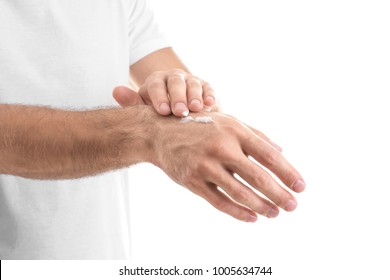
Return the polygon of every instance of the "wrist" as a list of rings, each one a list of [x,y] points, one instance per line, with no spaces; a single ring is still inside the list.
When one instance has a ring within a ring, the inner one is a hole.
[[[156,131],[156,122],[159,116],[157,114],[151,106],[141,105],[134,106],[123,109],[124,117],[123,125],[121,130],[123,131],[125,136],[123,142],[125,142],[124,149],[126,157],[130,164],[138,162],[145,162],[154,163],[156,142],[157,138]]]

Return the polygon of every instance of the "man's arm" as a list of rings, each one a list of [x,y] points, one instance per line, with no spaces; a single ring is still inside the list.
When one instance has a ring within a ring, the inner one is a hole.
[[[0,105],[0,174],[10,174],[30,178],[53,179],[76,178],[95,174],[127,166],[137,162],[151,162],[160,168],[174,180],[205,199],[218,209],[240,220],[253,222],[257,219],[256,213],[272,218],[278,215],[278,207],[290,212],[296,208],[296,199],[284,188],[263,168],[247,157],[251,157],[278,177],[283,184],[295,192],[302,192],[305,187],[302,177],[287,161],[281,153],[252,130],[233,118],[216,112],[198,113],[200,117],[205,115],[213,118],[213,123],[182,123],[174,116],[160,116],[149,106],[136,106],[123,109],[106,109],[78,112],[66,111],[30,106]],[[239,175],[245,182],[235,179],[234,174]],[[258,195],[254,190],[261,192],[268,200]]]
[[[128,166],[134,163],[147,160],[150,149],[151,130],[145,129],[146,115],[141,105],[124,109],[103,109],[87,111],[68,111],[41,107],[0,104],[0,174],[8,174],[37,179],[58,179],[75,178],[92,175],[103,172]]]

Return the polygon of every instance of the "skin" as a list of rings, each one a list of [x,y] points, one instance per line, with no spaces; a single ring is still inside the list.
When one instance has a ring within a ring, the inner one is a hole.
[[[113,94],[118,103],[124,106],[128,106],[144,104],[152,105],[159,114],[164,115],[174,114],[176,116],[187,116],[189,112],[198,112],[204,110],[218,110],[215,93],[211,86],[206,82],[190,73],[188,69],[174,52],[172,48],[165,48],[150,54],[144,58],[132,65],[130,69],[130,74],[133,84],[140,90],[135,90],[128,87],[121,86],[114,89]]]
[[[0,174],[8,174],[35,179],[68,179],[86,177],[127,166],[146,160],[150,142],[146,137],[152,137],[144,132],[145,129],[142,110],[136,107],[124,109],[103,109],[87,111],[68,111],[43,107],[0,104]]]
[[[184,114],[175,111],[175,105],[179,102],[188,102],[192,97],[203,98],[202,102],[211,108],[204,98],[214,93],[207,87],[197,88],[197,92],[189,94],[187,82],[193,76],[187,72],[182,76],[186,86],[172,94],[171,90],[178,84],[178,70],[185,68],[171,49],[164,49],[144,58],[132,66],[132,78],[140,93],[125,87],[114,89],[114,97],[123,108],[104,109],[85,111],[69,111],[42,107],[0,104],[0,174],[7,174],[36,179],[64,179],[85,177],[129,166],[138,162],[149,162],[159,167],[172,179],[205,199],[217,209],[242,221],[255,222],[258,214],[271,218],[277,216],[280,208],[290,212],[296,208],[296,199],[285,187],[297,192],[303,191],[305,187],[302,177],[296,170],[283,156],[278,148],[261,132],[244,124],[232,117],[216,111],[206,112],[204,107],[197,107],[192,116],[211,116],[215,122],[209,124],[195,123],[182,124],[176,116]],[[157,109],[167,97],[174,114],[167,114]],[[280,185],[265,168],[277,176],[284,185]],[[239,175],[244,182],[237,180],[233,174]],[[161,67],[160,62],[165,65],[163,61],[169,61],[169,65]],[[249,160],[250,155],[257,163]],[[168,86],[173,78],[173,86]]]
[[[39,107],[11,105],[0,105],[0,159],[0,173],[38,179],[53,179],[78,178],[124,167],[139,162],[150,162],[159,167],[174,180],[205,199],[218,209],[242,221],[256,221],[256,213],[272,218],[277,216],[279,207],[291,212],[296,206],[296,199],[274,180],[271,175],[247,158],[250,156],[275,174],[288,187],[296,191],[303,191],[296,186],[303,180],[301,176],[286,160],[279,151],[243,124],[233,118],[217,112],[194,113],[194,117],[202,115],[212,116],[214,122],[209,124],[193,123],[183,124],[174,116],[160,116],[151,106],[139,105],[122,109],[106,109],[83,112],[57,110]],[[234,172],[245,180],[246,185],[234,178]],[[269,200],[264,199],[255,193],[254,189],[263,193]],[[218,185],[227,195],[219,190]]]
[[[278,150],[260,137],[249,128],[234,118],[217,112],[192,114],[195,116],[211,116],[215,122],[206,124],[192,122],[187,124],[180,124],[176,118],[172,116],[162,122],[157,122],[156,136],[158,140],[152,163],[164,170],[173,180],[189,189],[196,194],[204,198],[217,209],[243,221],[256,221],[256,213],[271,218],[278,216],[278,207],[288,211],[294,210],[297,204],[296,199],[267,172],[257,164],[248,159],[248,155],[272,172],[289,188],[299,192],[304,189],[296,186],[303,181],[302,177],[287,161]],[[238,174],[246,183],[242,183],[232,175]],[[269,199],[262,198],[254,190],[260,192]]]

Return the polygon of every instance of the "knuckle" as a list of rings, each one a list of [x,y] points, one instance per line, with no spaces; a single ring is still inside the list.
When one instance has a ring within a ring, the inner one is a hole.
[[[182,82],[183,80],[181,76],[179,75],[170,75],[168,78],[168,82],[171,83],[178,82]]]
[[[232,195],[232,197],[238,202],[245,205],[249,204],[250,198],[249,198],[250,196],[246,190],[242,188],[236,190]]]
[[[213,88],[209,85],[211,84],[206,83],[206,85],[203,85],[203,88],[206,94],[206,95],[211,96],[215,96],[215,92]]]
[[[218,139],[211,143],[209,147],[209,153],[210,153],[216,157],[222,159],[230,159],[230,150],[226,147],[226,143],[220,139]]]
[[[175,86],[179,85],[184,84],[184,80],[182,76],[180,75],[170,75],[168,78],[168,85]]]
[[[168,80],[178,80],[183,81],[184,79],[183,80],[183,75],[175,73],[174,74],[170,74],[168,77]]]
[[[278,206],[281,207],[287,203],[290,200],[291,196],[289,193],[280,187],[279,189],[268,192],[266,195],[269,200],[269,201]]]
[[[193,160],[191,163],[191,168],[189,170],[189,175],[194,178],[198,178],[202,173],[202,172],[205,168],[204,167],[205,163],[199,160]]]
[[[266,215],[267,215],[270,209],[270,205],[269,207],[266,203],[261,203],[261,204],[257,206],[256,211],[258,213],[265,216]]]
[[[217,200],[212,203],[215,208],[222,212],[228,213],[229,212],[231,207],[226,201],[222,200]]]
[[[197,163],[197,170],[198,170],[200,174],[204,174],[205,175],[209,173],[213,170],[213,167],[210,161],[206,160],[202,160]]]
[[[191,186],[196,178],[195,171],[191,169],[186,170],[182,175],[181,173],[180,179],[181,183],[186,186]]]
[[[189,183],[197,181],[198,179],[203,177],[202,175],[203,165],[204,165],[201,161],[197,160],[193,160],[191,164],[192,165],[187,166],[187,167],[182,173],[181,177],[182,181],[188,184]]]
[[[145,81],[146,83],[150,83],[156,81],[156,80],[161,81],[165,80],[164,79],[161,75],[160,72],[155,72],[153,73],[147,77]]]
[[[199,82],[194,79],[189,79],[186,81],[187,87],[190,90],[195,89],[199,89],[201,88]]]
[[[187,184],[192,184],[193,182],[197,182],[202,178],[209,177],[211,172],[213,168],[212,164],[208,161],[202,160],[199,158],[194,158],[191,162],[191,166],[185,170],[182,175],[182,181]]]
[[[223,119],[218,123],[219,127],[219,131],[228,135],[229,136],[233,136],[242,135],[242,129],[241,124],[237,121],[227,116],[223,115]]]
[[[210,84],[208,82],[204,81],[203,82],[203,87],[208,90],[212,90],[212,88]]]
[[[169,73],[169,75],[177,75],[183,77],[186,73],[185,71],[179,68],[173,68]]]
[[[228,166],[229,166],[231,170],[238,170],[242,168],[242,167],[247,165],[249,159],[244,155],[237,156],[237,154],[234,159],[231,162],[230,161]]]
[[[265,164],[268,166],[274,166],[278,161],[280,156],[280,152],[275,149],[271,148],[269,149],[268,149],[264,152],[264,156]]]
[[[280,194],[276,196],[273,200],[274,203],[280,207],[281,207],[288,204],[289,201],[293,199],[293,197],[291,195],[287,194]]]
[[[163,89],[165,86],[163,81],[158,79],[155,79],[151,80],[148,84],[148,90],[150,91]]]
[[[242,139],[242,132],[240,131],[240,127],[236,125],[231,122],[229,122],[229,124],[224,126],[224,130],[231,136],[237,137],[241,137]]]
[[[269,185],[270,184],[269,175],[268,175],[264,172],[256,172],[253,179],[255,186],[260,187],[258,188],[263,188]]]

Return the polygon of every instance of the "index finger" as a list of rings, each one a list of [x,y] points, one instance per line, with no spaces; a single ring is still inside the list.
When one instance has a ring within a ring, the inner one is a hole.
[[[146,87],[141,87],[139,92],[143,99],[152,103],[157,112],[163,115],[169,115],[171,112],[171,110],[168,104],[169,104],[168,94],[165,82],[161,77],[155,77],[147,83]]]

